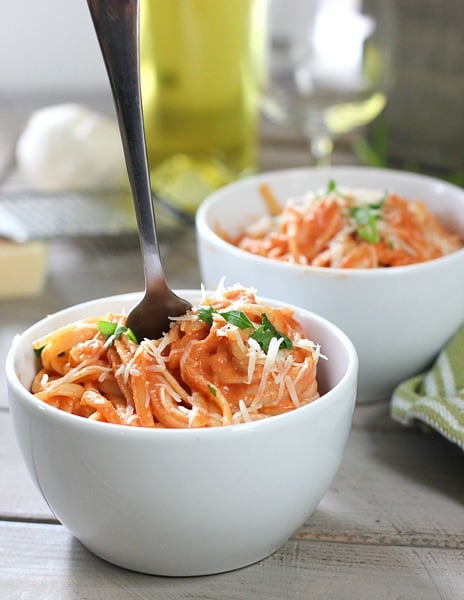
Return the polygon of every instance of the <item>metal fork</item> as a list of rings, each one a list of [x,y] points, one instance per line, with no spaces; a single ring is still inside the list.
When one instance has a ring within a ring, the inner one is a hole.
[[[143,259],[145,279],[145,293],[142,299],[129,313],[127,323],[139,340],[144,338],[155,339],[169,328],[169,317],[182,315],[191,307],[190,303],[174,294],[167,284],[161,261],[152,198],[143,119],[140,82],[139,37],[139,0],[87,0],[109,78],[114,99],[133,198]]]

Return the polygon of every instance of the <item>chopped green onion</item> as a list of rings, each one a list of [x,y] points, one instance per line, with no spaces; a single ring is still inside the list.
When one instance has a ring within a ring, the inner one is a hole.
[[[217,391],[215,387],[210,384],[208,384],[208,388],[210,392],[213,396],[217,396]]]

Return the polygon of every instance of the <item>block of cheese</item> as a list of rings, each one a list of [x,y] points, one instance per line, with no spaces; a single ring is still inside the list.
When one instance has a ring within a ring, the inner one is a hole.
[[[0,299],[27,297],[38,295],[42,291],[46,279],[47,269],[47,245],[42,242],[38,242],[16,243],[0,239]]]

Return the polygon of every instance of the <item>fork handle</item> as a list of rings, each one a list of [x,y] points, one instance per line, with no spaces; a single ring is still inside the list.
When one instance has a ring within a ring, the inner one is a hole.
[[[144,260],[145,280],[146,288],[153,286],[167,286],[161,263],[152,198],[150,177],[145,138],[140,82],[139,37],[139,0],[87,0],[89,8],[108,75],[114,99],[125,158],[133,199],[142,253],[144,257],[151,256],[152,260],[148,261]]]

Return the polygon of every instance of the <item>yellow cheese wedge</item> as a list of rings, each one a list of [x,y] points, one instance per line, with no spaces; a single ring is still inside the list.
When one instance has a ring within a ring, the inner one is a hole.
[[[46,279],[47,269],[47,245],[42,242],[15,243],[3,240],[0,240],[0,299],[16,298],[32,296],[38,295],[42,290]]]

